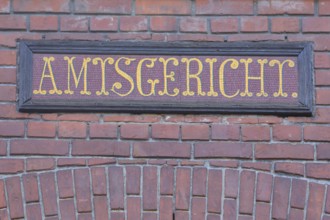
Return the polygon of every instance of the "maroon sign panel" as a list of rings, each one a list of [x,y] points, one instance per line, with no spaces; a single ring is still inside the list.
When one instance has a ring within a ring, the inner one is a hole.
[[[92,111],[136,112],[203,112],[286,114],[312,114],[312,95],[313,94],[311,49],[309,44],[212,44],[193,44],[189,43],[169,44],[146,44],[127,42],[108,43],[74,42],[42,42],[20,42],[20,51],[19,67],[20,75],[20,91],[19,110],[24,111]]]

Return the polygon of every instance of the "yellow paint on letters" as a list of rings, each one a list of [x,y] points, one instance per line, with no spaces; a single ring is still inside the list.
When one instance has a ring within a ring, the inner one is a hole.
[[[155,95],[155,86],[158,82],[159,84],[159,79],[151,80],[153,79],[148,79],[147,81],[151,86],[150,92],[146,94],[146,93],[143,92],[142,87],[142,66],[145,61],[149,61],[150,63],[151,64],[146,64],[146,67],[149,68],[153,68],[155,63],[157,59],[158,58],[143,58],[145,59],[141,59],[138,64],[136,73],[137,87],[137,88],[139,92],[142,96],[148,96]]]
[[[204,62],[209,63],[210,73],[210,90],[211,91],[207,92],[207,96],[211,96],[216,97],[218,96],[218,93],[214,91],[214,82],[213,65],[216,61],[217,63],[217,59],[215,58],[208,58],[204,60],[206,61]]]
[[[186,91],[182,92],[183,96],[194,96],[195,93],[194,92],[190,90],[190,80],[192,79],[196,79],[197,83],[197,92],[198,96],[205,96],[206,94],[206,93],[202,91],[202,85],[201,80],[199,77],[199,76],[202,72],[203,68],[203,64],[202,63],[199,59],[195,58],[183,58],[182,57],[181,62],[186,63]],[[190,73],[190,63],[193,61],[197,62],[198,68],[197,73],[193,74]]]
[[[109,92],[105,90],[105,69],[106,63],[110,64],[110,65],[114,63],[114,60],[110,57],[103,59],[99,57],[97,57],[93,59],[93,65],[97,65],[99,62],[101,66],[101,79],[102,77],[101,85],[101,89],[100,91],[96,91],[96,95],[100,96],[101,95],[109,95]]]
[[[172,81],[173,82],[175,81],[175,77],[174,79],[175,73],[172,71],[170,71],[170,74],[167,74],[167,65],[171,60],[173,63],[173,65],[178,66],[179,64],[179,63],[178,59],[174,58],[169,58],[165,60],[165,59],[161,57],[159,60],[162,64],[163,62],[163,66],[164,72],[163,70],[164,82],[164,91],[159,91],[158,94],[160,95],[177,96],[179,92],[179,90],[178,88],[174,88],[173,90],[174,94],[170,94],[168,91],[168,80]]]
[[[285,92],[283,92],[283,67],[285,63],[288,63],[288,66],[292,68],[296,65],[295,64],[292,60],[286,59],[288,60],[284,60],[282,63],[278,60],[272,60],[269,62],[269,66],[273,67],[274,66],[277,64],[279,69],[279,90],[272,95],[275,97],[286,97],[289,95]]]
[[[232,62],[231,63],[230,67],[233,69],[237,69],[239,65],[239,62],[235,59],[226,59],[221,65],[219,69],[219,81],[220,91],[223,96],[227,98],[232,98],[238,95],[240,91],[238,89],[237,92],[235,94],[231,95],[226,94],[225,90],[224,77],[224,70],[225,66],[228,62]]]
[[[122,97],[127,96],[134,90],[134,81],[132,77],[128,74],[120,69],[119,67],[119,63],[121,60],[125,60],[125,65],[130,65],[132,61],[134,61],[137,59],[128,58],[124,57],[120,57],[115,63],[115,69],[117,73],[129,82],[130,86],[130,90],[126,93],[122,94],[116,91],[116,89],[118,90],[122,88],[122,83],[118,82],[115,82],[112,87],[111,90],[112,91],[118,95]]]

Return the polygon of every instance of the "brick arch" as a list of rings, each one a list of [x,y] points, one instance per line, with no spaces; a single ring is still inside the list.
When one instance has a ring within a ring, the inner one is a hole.
[[[273,173],[269,171],[251,169],[239,167],[200,165],[195,166],[171,165],[150,164],[146,165],[96,164],[90,166],[76,167],[40,172],[33,172],[21,175],[10,176],[0,180],[0,220],[11,219],[103,219],[127,219],[159,219],[163,220],[180,219],[207,220],[221,219],[270,219],[329,219],[330,205],[328,183],[307,178]]]

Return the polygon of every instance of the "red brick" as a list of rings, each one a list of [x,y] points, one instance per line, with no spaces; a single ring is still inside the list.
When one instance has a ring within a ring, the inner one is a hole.
[[[289,198],[291,183],[290,179],[286,178],[279,177],[275,177],[274,184],[273,197],[273,201],[272,208],[273,206],[272,213],[272,218],[279,219],[286,219],[287,217],[287,211],[289,203]]]
[[[140,184],[141,168],[138,166],[127,166],[126,169],[126,193],[128,194],[132,194],[139,195],[140,193]]]
[[[196,143],[195,146],[195,158],[251,158],[252,156],[252,146],[251,144],[241,143],[231,143],[215,142],[211,142],[209,143]]]
[[[0,65],[16,66],[16,51],[10,50],[1,50],[0,53],[0,57],[2,57],[2,59],[0,61]],[[11,91],[16,87],[8,86],[4,86],[3,92],[8,92],[12,93],[15,91]],[[13,98],[13,94],[10,94],[10,97]],[[1,20],[1,14],[0,16],[0,22]],[[1,23],[0,25],[1,27]]]
[[[243,35],[229,35],[227,40],[228,42],[245,41],[281,41],[285,40],[285,39],[284,35],[278,34],[273,34],[261,33],[255,34],[257,33],[251,34],[253,33],[247,33]]]
[[[92,159],[88,159],[88,166],[106,165],[110,164],[114,164],[116,163],[116,159],[114,158],[90,158]]]
[[[256,210],[255,219],[257,220],[270,219],[270,204],[265,203],[261,203],[257,202],[256,205]]]
[[[298,18],[280,17],[276,17],[271,19],[271,31],[277,33],[285,32],[286,33],[296,33],[300,31],[300,27],[299,20]]]
[[[233,33],[238,32],[239,25],[238,20],[238,18],[222,18],[218,17],[220,18],[211,18],[210,25],[212,34],[213,33]]]
[[[253,208],[254,204],[253,202],[254,198],[255,182],[256,175],[255,172],[249,171],[243,171],[241,172],[240,181],[240,189],[239,198],[240,196],[239,205],[239,213],[244,214],[253,214]]]
[[[279,141],[301,141],[302,137],[301,127],[300,126],[290,125],[275,125],[273,128],[273,139]]]
[[[157,139],[179,139],[180,129],[179,125],[173,124],[153,124],[152,127],[152,138]]]
[[[13,8],[14,12],[49,12],[53,13],[62,12],[69,12],[70,10],[70,1],[68,0],[60,0],[53,2],[55,1],[49,0],[14,0],[13,3]]]
[[[289,216],[289,220],[302,219],[304,219],[304,210],[292,208],[290,210]]]
[[[26,162],[26,170],[29,171],[36,171],[47,170],[51,170],[55,168],[55,160],[50,158],[28,158]]]
[[[160,157],[179,158],[190,158],[190,145],[186,143],[166,142],[135,142],[133,146],[133,156],[136,157]]]
[[[93,31],[117,31],[118,29],[118,18],[113,16],[97,16],[95,17],[91,17],[90,20],[90,30]]]
[[[106,173],[105,168],[99,167],[95,167],[91,169],[92,183],[92,190],[94,195],[107,195],[107,186]]]
[[[205,124],[201,124],[195,125],[182,125],[182,139],[185,140],[208,140],[209,138],[209,126]]]
[[[241,20],[241,32],[267,32],[268,30],[268,18],[266,17],[242,17]]]
[[[330,179],[330,164],[320,163],[310,163],[306,164],[306,176],[309,177],[319,179]]]
[[[328,70],[315,70],[315,81],[316,79],[315,84],[318,86],[324,86],[322,85],[329,86],[330,84],[330,71]],[[0,73],[0,79],[1,77],[1,71]]]
[[[321,34],[312,34],[294,35],[288,35],[288,40],[293,42],[300,41],[313,41],[314,43],[314,50],[317,51],[327,51],[330,46],[329,38],[330,36],[327,34],[323,34],[319,33]]]
[[[158,122],[161,120],[161,116],[159,115],[151,115],[146,114],[142,115],[137,115],[119,114],[115,114],[111,115],[104,115],[103,118],[104,122],[128,122],[143,123],[147,123]]]
[[[174,179],[174,168],[170,166],[164,166],[161,168],[160,175],[160,194],[163,195],[173,195]]]
[[[256,125],[254,126],[242,126],[241,131],[242,129],[242,137],[243,141],[269,141],[270,139],[270,128],[267,126],[260,126]]]
[[[105,196],[95,196],[94,199],[94,210],[95,220],[100,220],[109,219],[108,212],[108,206],[109,208],[107,197]],[[129,200],[128,201],[129,203]]]
[[[307,188],[307,181],[304,180],[294,179],[292,181],[291,201],[291,207],[300,209],[304,209],[305,205],[306,192]]]
[[[9,217],[8,213],[8,209],[4,209],[0,210],[0,218],[6,220],[10,219],[9,218],[8,215]]]
[[[256,198],[257,201],[268,202],[270,202],[272,190],[273,183],[273,179],[272,175],[263,173],[259,173],[257,179]]]
[[[147,31],[148,27],[148,22],[147,17],[143,16],[124,16],[120,18],[120,30],[123,31]]]
[[[248,162],[242,162],[241,165],[242,168],[246,168],[250,169],[266,171],[270,171],[272,167],[272,164],[271,163],[263,162],[252,162],[246,161]]]
[[[82,158],[59,158],[57,161],[57,165],[58,167],[71,166],[85,166],[86,164],[86,160]]]
[[[90,141],[80,140],[74,140],[72,144],[72,155],[77,156],[125,156],[129,156],[130,152],[129,151],[129,144],[125,142],[121,142],[104,140],[94,140]]]
[[[23,39],[28,40],[38,40],[42,38],[42,37],[41,33],[35,33],[29,32],[31,33],[23,32],[2,32],[0,35],[0,45],[2,46],[15,48],[17,43],[17,40]],[[16,71],[15,73],[15,77],[16,75]],[[16,83],[16,81],[12,83]]]
[[[55,177],[54,173],[44,173],[39,176],[40,180],[40,184],[41,188],[43,205],[45,216],[47,216],[56,215],[58,212],[57,202],[57,198],[55,184]]]
[[[126,139],[148,139],[149,137],[148,125],[146,124],[123,124],[120,129],[121,133],[121,138]]]
[[[221,208],[222,188],[222,171],[220,170],[211,170],[213,169],[209,170],[208,179],[208,185],[207,204],[207,210],[208,212],[217,213],[221,213]]]
[[[59,201],[60,211],[61,219],[76,219],[75,211],[74,200],[72,199],[67,199],[65,200],[61,200]]]
[[[174,41],[174,42],[179,41],[195,41],[200,42],[198,41],[205,42],[222,42],[224,41],[224,37],[219,35],[210,35],[194,33],[181,33],[179,34],[167,34],[167,41],[171,42]]]
[[[191,1],[187,0],[182,0],[178,1],[174,0],[160,0],[155,3],[153,0],[137,0],[136,3],[136,13],[139,14],[171,14],[186,15],[191,13]]]
[[[7,155],[7,143],[4,141],[0,141],[0,155],[3,156]]]
[[[24,160],[20,159],[1,159],[0,162],[0,174],[12,174],[19,173],[24,171]]]
[[[88,122],[94,122],[99,121],[99,116],[95,114],[86,114],[80,113],[82,114],[77,113],[75,114],[59,114],[57,118],[53,119],[49,119],[52,120],[67,121],[71,121]]]
[[[8,200],[10,211],[10,215],[11,219],[18,218],[23,218],[24,216],[24,212],[22,200],[22,195],[20,182],[21,182],[19,177],[11,177],[6,179],[6,188],[7,192]]]
[[[7,206],[7,201],[5,195],[5,188],[4,181],[2,180],[0,180],[0,209],[8,207]]]
[[[150,213],[146,212],[144,213],[143,214],[143,218],[141,219],[146,220],[157,220],[158,218],[157,219],[157,214],[155,213],[148,212]]]
[[[191,182],[190,184],[191,169],[187,168],[178,168],[176,172],[176,190],[175,195],[176,193],[176,198],[175,205],[176,209],[183,210],[189,210],[190,202],[190,188]]]
[[[222,121],[222,118],[218,116],[212,115],[167,115],[165,116],[164,117],[164,121],[168,122],[172,122],[176,123],[178,122],[195,123],[218,123]],[[193,35],[196,36],[196,34]],[[203,34],[199,35],[202,36],[202,35]]]
[[[38,219],[42,219],[41,209],[40,204],[27,204],[26,207],[26,211],[27,219],[29,220]]]
[[[37,114],[33,114],[21,113],[17,112],[16,108],[16,104],[3,104],[1,105],[0,106],[0,118],[5,119],[24,119],[28,118],[39,119],[40,117],[41,116]]]
[[[223,125],[215,124],[217,125],[212,125],[212,139],[215,140],[239,140],[240,134],[240,127],[237,125]]]
[[[320,17],[307,17],[302,19],[302,31],[305,32],[329,32],[330,30],[330,18]],[[318,25],[315,25],[316,24]]]
[[[305,126],[304,129],[304,140],[307,141],[329,141],[330,139],[330,127],[322,126]]]
[[[303,160],[301,159],[309,160],[314,159],[314,149],[313,145],[303,144],[256,144],[255,149],[255,157],[258,159],[284,159]]]
[[[206,18],[198,17],[181,17],[180,22],[180,31],[183,32],[197,32],[206,33],[207,31],[207,22]]]
[[[9,13],[10,11],[10,0],[0,0],[0,13]]]
[[[0,137],[20,137],[24,136],[24,122],[20,121],[1,121],[0,124]],[[0,91],[1,93],[1,88]]]
[[[314,64],[315,68],[330,68],[330,54],[323,52],[316,52],[314,58],[315,62]]]
[[[157,167],[144,167],[143,170],[143,210],[157,210],[157,181],[158,183],[157,178]]]
[[[61,31],[80,32],[87,32],[88,30],[88,17],[82,16],[62,16],[60,20],[60,23]]]
[[[85,123],[81,122],[60,122],[59,125],[59,137],[64,138],[85,138],[86,136],[86,131],[87,127]]]
[[[319,8],[319,15],[330,15],[330,2],[327,0],[319,0],[319,6],[318,4]]]
[[[123,168],[114,166],[110,166],[109,169],[108,173],[109,179],[109,187],[110,199],[111,209],[115,210],[120,209],[124,209],[124,179]]]
[[[63,199],[64,198],[71,198],[74,196],[73,187],[73,179],[71,170],[62,170],[57,172],[57,182],[58,186],[59,198]]]
[[[205,219],[206,198],[197,197],[193,197],[192,199],[191,218],[192,220],[196,220]]]
[[[44,122],[30,121],[28,124],[28,130],[27,135],[30,137],[55,137],[56,133],[56,124],[51,122]]]
[[[216,220],[220,219],[220,215],[210,213],[210,214],[207,215],[207,220]]]
[[[328,185],[327,190],[326,198],[325,202],[324,211],[326,213],[330,213],[330,188]]]
[[[238,194],[239,175],[239,172],[236,170],[232,170],[228,169],[225,172],[225,197],[228,198],[237,198]]]
[[[193,169],[192,190],[192,195],[197,196],[204,196],[206,195],[206,191],[207,173],[207,169],[203,168],[195,168]]]
[[[0,83],[4,83],[15,84],[16,82],[16,68],[0,68]],[[1,38],[0,40],[0,46],[1,44]]]
[[[39,201],[38,184],[37,176],[34,174],[27,174],[22,176],[23,180],[23,181],[25,200],[27,202],[37,202]]]
[[[93,220],[92,215],[91,213],[79,213],[78,216],[78,220]],[[120,219],[119,217],[118,219]]]
[[[43,16],[37,15],[39,16],[30,16],[30,30],[33,31],[57,31],[58,29],[58,17],[56,16],[46,15],[48,16]]]
[[[177,20],[175,17],[159,16],[154,16],[150,18],[150,27],[151,31],[153,31],[158,32],[156,31],[163,32],[169,32],[176,31],[177,29]]]
[[[304,164],[300,163],[283,162],[279,162],[275,164],[275,172],[284,173],[286,173],[296,175],[303,176],[304,174]]]
[[[26,17],[22,15],[0,15],[0,31],[1,29],[10,30],[25,30],[27,27],[26,21]],[[5,58],[2,56],[1,56],[1,57]]]
[[[196,14],[203,15],[236,15],[243,14],[241,15],[249,14],[253,14],[253,0],[241,0],[229,1],[207,0],[196,0]]]
[[[316,183],[310,183],[309,186],[309,194],[306,218],[308,220],[317,219],[321,219],[322,214],[322,210],[324,199],[325,189],[324,185],[323,185]]]
[[[227,220],[236,220],[237,218],[237,204],[236,200],[230,199],[224,199],[224,205],[223,209],[224,211],[223,218]]]
[[[80,13],[90,13],[95,14],[93,13],[104,14],[130,14],[132,9],[131,8],[131,1],[129,0],[114,0],[110,1],[98,0],[76,0],[75,3],[75,12]]]
[[[78,169],[74,171],[75,191],[77,207],[77,211],[80,212],[87,212],[92,211],[91,199],[90,182],[90,177],[89,170],[87,169]]]
[[[258,2],[258,13],[261,14],[314,14],[314,1],[312,0],[291,2],[290,0],[275,0],[277,1],[271,0],[273,1],[266,0],[262,0]]]
[[[166,220],[171,219],[173,218],[172,213],[173,213],[172,208],[172,197],[160,197],[159,214],[159,220]]]
[[[7,85],[3,85],[1,86],[0,87],[0,101],[8,101],[8,102],[12,101],[16,101],[16,86]]]
[[[54,155],[63,156],[68,155],[69,151],[69,144],[67,141],[51,140],[12,140],[11,143],[10,150],[10,154],[13,155]]]
[[[316,89],[316,104],[325,105],[330,105],[329,94],[330,96],[330,89],[318,88],[320,89]]]
[[[330,158],[330,153],[329,148],[330,150],[330,144],[328,143],[321,143],[323,144],[318,144],[316,150],[317,148],[317,159],[320,160],[329,160]]]
[[[111,124],[104,124],[92,123],[94,124],[90,124],[90,138],[117,138],[117,125]]]

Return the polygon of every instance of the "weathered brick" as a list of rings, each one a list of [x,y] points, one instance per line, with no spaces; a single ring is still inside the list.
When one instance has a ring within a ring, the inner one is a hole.
[[[226,18],[218,17],[216,18],[211,18],[210,22],[211,32],[214,33],[233,33],[238,32],[239,26],[239,22],[238,18]]]
[[[318,32],[316,33],[323,32],[329,32],[330,30],[330,18],[322,17],[307,17],[302,19],[302,31],[305,32]],[[315,25],[316,24],[318,25]]]
[[[57,172],[57,183],[59,195],[59,198],[63,199],[64,198],[71,198],[74,196],[73,185],[73,179],[71,170],[62,170]]]
[[[186,143],[166,142],[135,142],[133,146],[133,156],[136,157],[160,157],[181,158],[190,158],[190,149],[191,149],[190,145]]]
[[[94,140],[90,141],[80,140],[74,140],[72,144],[72,155],[77,156],[125,156],[129,156],[130,152],[129,151],[129,144],[125,142],[120,142],[104,140]]]
[[[86,137],[86,133],[87,127],[85,123],[81,122],[60,122],[59,125],[59,129],[58,136],[62,138],[84,138]]]
[[[0,209],[6,208],[7,206],[7,202],[5,194],[5,185],[3,180],[0,180]]]
[[[56,133],[56,123],[50,122],[46,122],[30,121],[28,124],[28,128],[27,135],[30,137],[55,137]]]
[[[161,120],[161,116],[159,115],[146,114],[138,115],[120,114],[114,114],[110,115],[104,115],[103,118],[104,122],[126,122],[145,123],[149,123],[158,122]],[[130,35],[133,36],[134,39],[134,35]],[[123,37],[122,35],[121,37]]]
[[[108,201],[106,196],[95,196],[94,199],[94,210],[95,220],[98,220],[109,219],[108,213],[107,209],[108,211],[109,204],[108,206]],[[129,200],[127,202],[129,205]]]
[[[16,83],[16,68],[0,68],[0,83],[7,83],[12,84]],[[1,44],[1,36],[0,38],[0,46]]]
[[[42,219],[41,208],[40,204],[27,204],[26,207],[26,216],[28,220],[37,219]]]
[[[152,138],[157,139],[179,139],[180,129],[179,125],[175,124],[156,124],[152,125]]]
[[[126,169],[126,193],[129,194],[133,194],[137,195],[140,194],[140,184],[141,168],[138,166],[127,166]]]
[[[271,21],[271,31],[275,33],[283,33],[281,32],[290,33],[295,33],[299,32],[300,29],[299,18],[281,17],[273,17]]]
[[[330,101],[328,97],[329,97],[330,93],[330,89],[322,88],[318,88],[320,89],[316,89],[316,104],[325,105],[330,105]]]
[[[161,196],[160,198],[159,213],[159,220],[166,220],[171,219],[173,218],[172,213],[173,215],[172,206],[172,198],[170,197],[165,197]]]
[[[56,155],[63,156],[68,155],[69,151],[69,144],[67,141],[53,140],[12,140],[11,143],[10,150],[10,154],[13,155]]]
[[[0,154],[1,156],[5,156],[7,153],[7,143],[4,141],[0,140]]]
[[[161,16],[154,16],[150,18],[150,27],[151,31],[160,32],[172,32],[177,30],[177,20],[175,17]]]
[[[254,126],[242,126],[241,130],[242,134],[242,140],[245,141],[269,141],[270,139],[270,129],[268,126],[264,126],[256,125]]]
[[[87,32],[88,30],[88,17],[82,16],[61,16],[60,21],[60,27],[61,31],[66,32],[66,31],[75,32]]]
[[[110,164],[114,164],[116,163],[116,159],[114,158],[90,158],[92,159],[88,159],[88,166],[106,165]]]
[[[205,214],[206,202],[206,198],[197,197],[193,197],[192,199],[191,216],[192,216],[191,218],[192,220],[196,220],[205,219]]]
[[[310,14],[314,14],[314,1],[310,0],[304,1],[298,1],[292,2],[289,0],[274,0],[270,1],[266,0],[262,0],[258,1],[258,14]]]
[[[72,199],[67,199],[63,200],[60,200],[59,203],[61,219],[76,219],[75,211],[74,200]]]
[[[93,31],[117,31],[118,29],[118,17],[110,16],[96,16],[90,18],[90,30]]]
[[[107,188],[106,173],[105,168],[99,167],[95,167],[91,169],[92,183],[92,190],[94,195],[107,195]]]
[[[324,126],[315,126],[309,125],[311,126],[305,126],[304,129],[304,140],[307,141],[329,141],[330,137],[330,127]]]
[[[183,210],[189,210],[190,202],[190,188],[191,182],[190,184],[191,169],[187,168],[178,168],[176,172],[176,192],[175,190],[176,196],[175,205],[176,209]]]
[[[238,42],[245,41],[281,41],[285,40],[285,39],[284,35],[280,34],[276,34],[260,33],[245,33],[247,34],[239,35],[229,35],[227,41],[229,42],[233,42],[240,41]],[[248,118],[246,116],[245,119],[252,120]],[[240,120],[242,120],[241,118]],[[243,121],[245,121],[244,119]]]
[[[208,179],[208,185],[207,204],[207,210],[208,212],[217,213],[221,213],[221,208],[222,188],[222,171],[220,170],[211,170],[213,169],[209,170]]]
[[[23,218],[24,216],[24,212],[21,188],[20,182],[21,182],[19,177],[11,177],[6,179],[6,188],[7,192],[8,200],[10,211],[10,217],[11,219],[18,218]]]
[[[241,0],[229,1],[207,0],[196,0],[196,14],[201,15],[239,15],[239,14],[243,15],[248,14],[246,15],[253,14],[253,0]]]
[[[270,204],[266,203],[261,203],[257,202],[256,205],[256,210],[255,219],[257,220],[270,219]]]
[[[182,125],[182,139],[185,140],[208,140],[209,138],[209,126],[205,124],[197,124],[192,125]]]
[[[307,186],[307,181],[304,180],[294,179],[292,181],[291,201],[291,207],[300,209],[304,209],[305,207],[305,202]]]
[[[290,220],[299,219],[304,219],[304,210],[292,208],[290,209],[289,218]]]
[[[171,42],[174,41],[187,41],[206,42],[222,42],[224,41],[224,37],[219,35],[210,35],[194,33],[182,33],[178,34],[174,33],[176,34],[167,34],[167,41]]]
[[[76,196],[77,210],[79,212],[90,212],[92,209],[91,200],[90,181],[90,177],[89,170],[87,169],[78,169],[74,171],[75,191]]]
[[[9,13],[10,11],[10,0],[0,0],[0,13]]]
[[[242,162],[241,165],[242,168],[246,168],[250,169],[266,171],[270,171],[272,167],[272,164],[268,162],[255,162],[245,161],[247,162]]]
[[[4,85],[0,86],[0,101],[6,101],[4,102],[8,101],[9,102],[16,101],[16,86],[7,85]]]
[[[330,54],[325,52],[316,52],[314,58],[315,62],[314,64],[315,68],[330,68]]]
[[[253,214],[253,207],[254,203],[253,202],[254,198],[255,184],[255,180],[256,176],[255,172],[249,171],[242,171],[240,177],[240,187],[239,198],[240,196],[239,205],[239,213],[244,214]]]
[[[68,0],[60,0],[56,1],[48,0],[14,0],[13,3],[13,8],[14,12],[48,12],[52,13],[65,12],[70,12],[70,1]]]
[[[229,220],[236,220],[237,218],[237,204],[236,200],[230,199],[224,199],[224,208],[223,206],[224,213],[223,215],[224,219]]]
[[[272,203],[273,207],[272,212],[272,217],[278,219],[286,219],[287,217],[287,211],[289,203],[289,195],[290,193],[291,183],[290,179],[286,178],[279,177],[275,177],[274,184],[273,195],[273,199]]]
[[[326,0],[319,0],[319,6],[318,4],[319,8],[318,8],[319,10],[319,15],[330,15],[330,2]]]
[[[27,27],[26,21],[26,17],[22,15],[0,15],[0,31],[1,29],[12,30],[25,30]],[[1,57],[3,57],[2,55]]]
[[[124,16],[120,18],[120,30],[123,31],[147,31],[148,27],[148,22],[147,17],[143,16]]]
[[[39,201],[38,184],[37,175],[33,174],[27,174],[22,176],[23,184],[25,199],[26,202],[37,202]]]
[[[198,32],[203,33],[207,32],[207,21],[205,18],[201,17],[182,17],[180,20],[180,31],[183,32]]]
[[[320,160],[326,160],[330,159],[330,153],[329,148],[330,150],[330,144],[328,143],[321,143],[323,144],[318,144],[316,149],[317,151],[317,159]]]
[[[86,160],[83,158],[59,158],[57,161],[57,165],[58,167],[73,166],[85,166],[86,164]]]
[[[1,159],[0,162],[0,174],[13,174],[17,173],[25,171],[24,170],[24,160],[20,159],[11,159],[7,158],[5,159]]]
[[[275,125],[273,128],[273,133],[272,131],[273,137],[273,139],[279,141],[301,141],[302,137],[301,127],[300,126],[290,125]]]
[[[157,213],[146,212],[144,213],[143,214],[143,218],[141,219],[146,220],[157,220],[158,219],[157,214]]]
[[[158,183],[157,179],[157,167],[144,167],[143,170],[143,210],[157,210],[157,188]]]
[[[211,138],[214,140],[239,140],[240,136],[240,127],[237,125],[223,125],[215,124],[217,125],[212,125],[212,129]]]
[[[45,216],[57,215],[58,211],[57,203],[57,199],[55,181],[55,177],[54,173],[44,173],[39,176],[40,180],[40,184],[41,188],[43,205]]]
[[[114,0],[110,1],[98,0],[76,0],[75,3],[75,12],[80,13],[85,13],[112,14],[127,14],[131,13],[131,1],[129,0]]]
[[[120,127],[121,137],[121,138],[126,139],[148,139],[149,137],[148,125],[146,124],[124,124]]]
[[[314,149],[313,145],[305,144],[256,144],[255,149],[255,157],[258,159],[287,159],[300,160],[304,159],[306,160],[310,160],[314,158]]]
[[[49,15],[45,16],[41,15],[36,15],[38,16],[30,16],[30,30],[33,31],[57,31],[58,29],[58,17]]]
[[[209,143],[196,143],[195,146],[195,158],[251,158],[252,156],[252,145],[250,144],[244,143],[231,143],[215,142],[211,142]]]
[[[273,179],[272,175],[263,173],[259,173],[257,178],[256,195],[256,200],[259,201],[266,202],[270,202],[272,192],[273,184]]]
[[[99,120],[99,116],[96,114],[91,114],[77,113],[75,114],[58,114],[57,117],[49,119],[50,120],[68,121],[88,122],[100,121]],[[42,115],[45,116],[47,115]],[[51,114],[50,116],[52,116]]]
[[[29,171],[37,171],[46,170],[50,170],[55,168],[55,160],[51,158],[28,158],[26,162],[26,170]]]
[[[42,38],[42,34],[40,33],[35,33],[29,32],[31,33],[23,32],[2,32],[0,35],[0,45],[2,46],[14,48],[16,47],[17,41],[22,39],[29,40],[38,40]],[[16,69],[14,69],[15,71],[14,75],[16,76]],[[16,83],[16,78],[15,80],[13,83]],[[8,68],[7,68],[5,69],[10,69]],[[1,75],[0,77],[1,79]]]
[[[322,213],[322,209],[324,201],[325,187],[324,185],[316,183],[309,183],[309,193],[307,210],[306,219],[308,220],[317,219],[321,219]]]
[[[111,124],[104,124],[92,123],[94,124],[90,124],[90,138],[117,138],[117,125]]]
[[[227,169],[225,172],[225,197],[228,198],[237,198],[238,194],[239,174],[240,173],[236,170]]]
[[[326,213],[330,213],[330,188],[328,185],[327,190],[325,204],[324,208],[324,212]]]
[[[329,86],[330,84],[330,71],[328,70],[315,70],[315,84],[318,86]],[[1,69],[0,71],[0,80],[1,78]]]
[[[36,114],[32,114],[22,113],[17,112],[16,108],[16,104],[3,104],[1,105],[0,106],[0,118],[7,119],[21,119],[30,118],[39,119],[40,117],[40,116]]]
[[[161,168],[160,175],[160,194],[163,195],[173,195],[174,181],[174,168],[170,166],[165,166]]]
[[[266,17],[242,17],[241,20],[241,32],[267,32],[268,30],[268,18]]]
[[[279,163],[275,163],[275,172],[286,173],[290,174],[303,176],[304,174],[304,164],[300,163],[288,162],[277,162]]]
[[[24,122],[22,121],[1,121],[0,124],[0,137],[20,137],[24,136]],[[0,91],[1,93],[1,88]]]
[[[6,209],[0,209],[0,217],[1,219],[8,220],[9,218],[9,216],[8,211],[10,210]]]
[[[156,2],[155,2],[151,0],[137,0],[136,3],[136,13],[139,14],[171,14],[186,15],[191,13],[191,1],[187,0],[175,1],[177,0],[160,0]]]
[[[0,56],[2,59],[0,61],[0,65],[2,65],[15,66],[16,64],[16,51],[10,50],[1,50],[0,52]],[[0,23],[0,30],[1,28],[1,21]],[[1,14],[0,17],[0,22],[2,18],[1,19]],[[12,93],[11,96],[13,96]],[[5,87],[8,88],[10,87]]]
[[[78,220],[93,220],[92,213],[79,213],[78,216]],[[113,218],[111,219],[116,219],[116,218],[111,217]],[[122,219],[123,218],[119,218],[117,219]]]
[[[192,190],[192,195],[197,196],[205,196],[206,194],[207,173],[207,169],[205,168],[195,168],[193,169]]]
[[[109,189],[110,199],[111,209],[117,210],[118,209],[124,209],[124,179],[123,168],[114,166],[110,166],[108,171],[109,181]]]
[[[319,179],[330,179],[330,164],[322,163],[310,163],[306,164],[306,176],[309,177]]]

